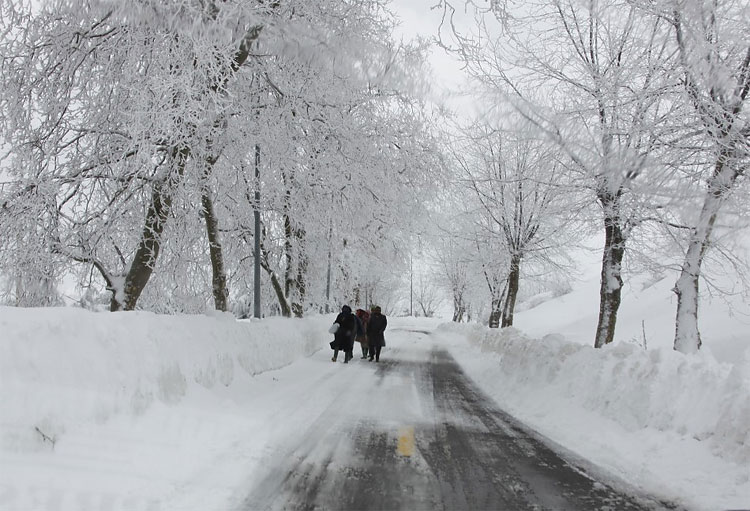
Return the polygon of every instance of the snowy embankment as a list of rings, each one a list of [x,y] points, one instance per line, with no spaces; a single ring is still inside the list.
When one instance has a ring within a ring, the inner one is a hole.
[[[70,424],[93,421],[100,423],[117,414],[138,415],[155,402],[177,403],[195,386],[207,389],[232,385],[238,374],[252,375],[284,366],[323,347],[329,336],[325,331],[330,317],[292,321],[274,317],[257,322],[236,320],[231,314],[166,316],[143,312],[121,313],[93,313],[77,308],[29,309],[0,307],[0,375],[3,390],[0,405],[3,423],[16,430],[10,432],[4,428],[2,442],[37,442],[44,437],[59,438]]]
[[[692,509],[750,509],[750,360],[745,359],[732,364],[721,364],[709,354],[686,355],[662,348],[647,351],[633,344],[620,343],[598,350],[551,335],[541,339],[530,339],[516,329],[492,330],[480,325],[444,324],[438,330],[438,335],[452,344],[457,358],[472,376],[503,408],[553,440],[646,491],[681,503]]]
[[[258,321],[238,321],[228,314],[209,316],[165,316],[145,312],[95,313],[75,308],[31,309],[0,307],[0,474],[0,509],[156,509],[164,491],[193,476],[195,471],[212,464],[212,457],[224,456],[228,445],[256,425],[242,402],[251,391],[256,393],[253,375],[285,366],[326,346],[330,336],[326,331],[332,318],[316,317],[297,320],[269,318]]]

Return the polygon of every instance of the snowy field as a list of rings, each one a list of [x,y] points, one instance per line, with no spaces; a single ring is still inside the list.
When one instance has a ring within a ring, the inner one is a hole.
[[[292,437],[336,398],[325,389],[346,366],[330,364],[328,317],[288,320],[236,321],[230,316],[160,316],[149,313],[94,313],[75,308],[41,309],[0,308],[0,443],[0,509],[143,510],[227,509],[285,438]],[[723,330],[703,330],[707,351],[690,357],[671,351],[669,283],[665,281],[626,295],[622,315],[620,342],[599,351],[589,347],[596,320],[575,310],[591,310],[589,281],[572,293],[518,314],[518,330],[492,331],[482,326],[442,324],[438,320],[391,318],[390,328],[412,328],[433,331],[432,341],[447,346],[465,369],[501,406],[576,456],[587,459],[641,490],[697,510],[750,508],[750,369],[746,327],[740,319],[718,318],[721,308],[706,306],[708,324],[723,325]],[[635,342],[645,320],[648,350]],[[400,347],[389,344],[383,356],[396,356]],[[712,354],[711,343],[721,347],[721,361]]]

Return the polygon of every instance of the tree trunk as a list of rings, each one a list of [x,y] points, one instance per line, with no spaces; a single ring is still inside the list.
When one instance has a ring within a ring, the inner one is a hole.
[[[594,347],[599,348],[613,341],[614,337],[617,315],[621,300],[621,291],[623,282],[621,277],[622,261],[624,256],[626,239],[618,216],[610,212],[617,211],[616,198],[602,201],[605,211],[605,243],[603,253],[600,289],[600,308]]]
[[[224,267],[223,253],[219,233],[218,220],[216,216],[210,191],[207,182],[203,187],[201,200],[206,226],[207,235],[209,243],[209,250],[212,269],[212,288],[215,306],[215,309],[219,311],[227,311],[228,292],[226,275]]]
[[[683,353],[693,353],[698,351],[702,344],[698,324],[699,281],[702,262],[706,252],[710,245],[711,234],[725,195],[732,187],[739,173],[725,162],[729,155],[729,149],[723,149],[717,161],[713,175],[708,184],[708,189],[697,225],[694,229],[682,267],[680,275],[673,289],[678,298],[675,330],[674,349]]]
[[[332,242],[332,222],[333,221],[329,220],[329,228],[327,238],[327,265],[326,276],[325,299],[325,307],[324,309],[326,314],[331,312],[330,301],[331,281],[332,259],[331,240]]]
[[[504,283],[502,290],[497,289],[499,284],[493,279],[490,279],[485,271],[485,277],[488,284],[491,296],[491,306],[488,324],[489,328],[499,328],[502,315],[503,299],[505,297],[508,284],[507,279]]]
[[[503,328],[508,327],[513,325],[514,310],[519,288],[521,257],[515,253],[511,260],[510,269],[510,273],[508,279],[507,291],[504,302],[501,327]]]
[[[291,309],[286,297],[283,287],[277,275],[273,270],[270,265],[268,253],[261,240],[260,246],[261,252],[261,266],[268,274],[280,307],[282,316],[287,317],[291,317]],[[266,232],[264,227],[263,232],[263,238],[265,239]]]
[[[284,290],[275,272],[267,270],[269,274],[272,286],[277,296],[278,301],[281,309],[281,313],[283,317],[291,317],[291,310],[288,302],[284,293]]]
[[[285,261],[284,278],[284,291],[286,296],[289,297],[293,286],[293,264],[294,264],[292,239],[293,235],[293,230],[291,220],[288,214],[285,213],[283,217],[284,221],[284,257]]]
[[[161,236],[172,205],[173,195],[175,186],[181,180],[191,153],[190,146],[172,147],[171,159],[175,162],[175,168],[164,181],[154,184],[151,201],[146,214],[146,219],[140,243],[124,282],[122,297],[118,291],[113,291],[110,306],[110,311],[133,310],[142,292],[149,280],[160,251]],[[232,69],[235,73],[248,58],[252,44],[258,39],[262,29],[262,25],[255,25],[248,30],[235,53],[232,64]],[[220,82],[211,87],[214,91],[219,90],[226,86],[230,76],[224,76]]]
[[[331,279],[331,268],[332,264],[331,257],[330,240],[329,245],[327,257],[326,283],[325,294],[325,313],[331,313],[330,301]]]
[[[291,310],[295,317],[302,317],[304,312],[304,304],[306,292],[306,280],[307,262],[304,253],[305,234],[303,230],[294,226],[292,219],[288,214],[284,214],[284,230],[285,234],[284,253],[286,264],[284,275],[284,291],[287,301],[291,302]],[[298,253],[296,258],[294,253],[295,249]]]
[[[502,314],[502,299],[492,297],[491,308],[489,319],[489,328],[499,328]]]
[[[674,350],[686,353],[693,353],[699,350],[702,344],[698,324],[698,306],[699,288],[700,256],[694,252],[704,250],[699,243],[691,242],[688,252],[679,277],[673,290],[678,296],[674,344]]]
[[[465,311],[465,307],[463,301],[462,293],[461,293],[456,290],[455,289],[453,295],[454,311],[452,321],[455,322],[462,322]]]
[[[191,152],[189,147],[182,147],[172,149],[172,159],[175,163],[175,168],[166,179],[154,185],[150,204],[146,214],[146,220],[142,233],[140,243],[125,279],[122,296],[114,291],[110,304],[110,311],[129,310],[134,310],[138,299],[150,278],[160,251],[161,238],[172,204],[174,189],[182,177]]]
[[[464,320],[465,308],[462,306],[458,307],[455,311],[454,309],[453,322],[461,323]]]
[[[295,317],[301,318],[304,314],[304,306],[306,295],[306,276],[307,266],[308,266],[306,257],[302,251],[300,251],[298,267],[296,277],[294,283],[294,287],[296,291],[296,295],[297,299],[292,301],[292,311]],[[302,240],[302,236],[300,233],[300,243]]]

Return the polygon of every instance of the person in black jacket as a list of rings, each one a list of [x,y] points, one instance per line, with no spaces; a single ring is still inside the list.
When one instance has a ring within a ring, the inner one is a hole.
[[[367,333],[369,348],[369,361],[379,361],[381,350],[385,345],[384,332],[387,326],[387,319],[385,315],[383,315],[379,306],[372,306],[371,313],[369,321],[367,325]]]
[[[348,305],[344,305],[341,311],[334,322],[338,324],[339,328],[334,335],[334,341],[331,346],[334,350],[332,361],[336,362],[339,351],[344,351],[345,355],[344,363],[348,363],[353,357],[352,353],[353,349],[354,338],[356,334],[356,319],[351,309]]]

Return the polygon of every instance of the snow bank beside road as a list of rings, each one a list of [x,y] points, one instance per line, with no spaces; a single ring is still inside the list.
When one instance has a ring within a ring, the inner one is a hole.
[[[445,324],[437,330],[444,337],[466,338],[476,347],[494,356],[480,358],[467,351],[457,350],[457,358],[466,369],[501,406],[544,434],[594,462],[620,473],[652,493],[659,493],[659,481],[663,481],[669,495],[689,496],[686,506],[707,509],[749,507],[750,501],[750,365],[748,360],[732,365],[719,363],[708,354],[685,355],[666,349],[646,350],[623,342],[600,350],[549,336],[539,340],[529,339],[516,329],[492,330],[484,326]]]
[[[2,423],[0,449],[24,451],[38,449],[43,443],[59,440],[68,428],[87,423],[101,424],[117,415],[138,416],[155,403],[175,404],[193,389],[212,389],[231,386],[237,379],[284,366],[325,346],[329,336],[326,331],[330,318],[295,320],[269,318],[259,322],[237,321],[229,313],[210,316],[164,316],[146,312],[96,313],[74,308],[32,309],[0,307],[0,370]]]

